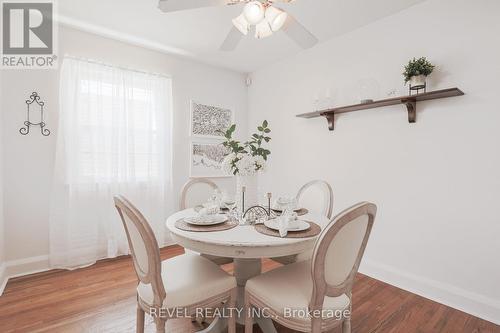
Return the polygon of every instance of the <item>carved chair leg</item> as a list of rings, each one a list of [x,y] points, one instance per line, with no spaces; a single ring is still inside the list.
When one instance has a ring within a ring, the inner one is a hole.
[[[313,318],[311,322],[311,332],[314,333],[321,333],[321,319],[315,318]]]
[[[166,327],[165,329],[166,323],[166,319],[158,317],[156,319],[155,317],[156,333],[165,333],[166,331]]]
[[[230,310],[230,317],[228,321],[228,333],[236,333],[236,320],[237,312],[233,311],[235,309],[236,305],[237,293],[237,289],[235,288],[231,293],[230,300],[229,298],[228,306]]]
[[[351,333],[351,323],[350,318],[345,318],[342,324],[342,333]]]
[[[143,309],[138,305],[137,308],[137,321],[136,332],[139,333],[144,333],[145,319],[145,313]]]
[[[246,291],[245,294],[244,312],[245,320],[245,333],[252,333],[253,331],[253,323],[252,312],[251,307],[252,307],[250,302],[248,293]]]

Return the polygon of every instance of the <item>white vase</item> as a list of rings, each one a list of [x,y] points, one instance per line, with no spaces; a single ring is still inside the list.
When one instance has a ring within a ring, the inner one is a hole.
[[[426,85],[426,76],[424,75],[415,75],[417,76],[412,76],[410,79],[410,84],[412,88],[424,88]]]
[[[258,204],[258,174],[248,176],[236,176],[236,192],[237,206],[239,211],[243,213],[243,210]],[[245,187],[244,198],[244,203],[243,200],[243,187]]]

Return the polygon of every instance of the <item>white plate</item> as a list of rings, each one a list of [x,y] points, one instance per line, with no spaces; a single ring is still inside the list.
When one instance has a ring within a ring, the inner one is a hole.
[[[213,215],[199,216],[191,217],[187,217],[184,219],[187,223],[195,225],[202,225],[206,226],[219,224],[227,221],[228,219],[229,218],[225,215],[221,214],[217,214]]]
[[[282,213],[283,211],[283,209],[277,208],[270,208],[274,211],[278,213]],[[301,210],[305,210],[305,208],[295,208],[294,207],[293,212],[297,213],[301,211]]]
[[[301,220],[298,220],[294,222],[298,224],[296,228],[288,228],[288,231],[293,231],[291,232],[298,231],[304,231],[309,229],[310,227],[309,223],[306,222]],[[279,223],[278,219],[271,219],[273,220],[268,220],[264,222],[264,225],[269,228],[275,230],[279,231]]]

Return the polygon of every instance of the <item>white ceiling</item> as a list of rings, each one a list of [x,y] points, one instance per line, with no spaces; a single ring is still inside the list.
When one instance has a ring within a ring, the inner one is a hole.
[[[245,37],[234,52],[219,52],[220,45],[231,28],[231,19],[240,13],[242,6],[213,7],[173,13],[163,13],[157,8],[158,0],[65,0],[58,2],[61,23],[85,30],[115,37],[166,52],[176,53],[188,56],[203,62],[243,72],[251,72],[264,66],[302,51],[282,31],[266,39],[257,40],[250,36]],[[291,4],[281,6],[294,16],[314,34],[318,37],[321,42],[350,31],[400,11],[424,0],[298,0]]]

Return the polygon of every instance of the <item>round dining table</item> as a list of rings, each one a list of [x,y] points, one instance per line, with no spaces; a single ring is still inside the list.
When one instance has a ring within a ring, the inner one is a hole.
[[[238,294],[237,305],[242,308],[244,301],[244,288],[247,280],[261,274],[261,258],[269,258],[287,256],[309,251],[313,249],[317,236],[305,238],[282,238],[261,234],[252,225],[239,225],[229,230],[208,232],[197,232],[180,230],[174,224],[180,219],[197,215],[194,209],[186,209],[173,214],[167,220],[166,225],[174,241],[185,248],[200,253],[223,257],[229,257],[234,259],[234,275],[236,279],[238,288]],[[324,228],[329,222],[328,218],[320,214],[308,213],[299,219],[314,222]],[[272,333],[277,332],[270,318],[255,318],[264,333]],[[220,327],[214,326],[205,332],[216,332]],[[241,324],[243,318],[239,318]]]

